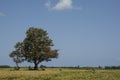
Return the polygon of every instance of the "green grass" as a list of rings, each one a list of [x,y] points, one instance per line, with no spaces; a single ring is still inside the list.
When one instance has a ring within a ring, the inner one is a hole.
[[[48,68],[44,71],[40,70],[36,71],[30,71],[26,69],[22,69],[18,71],[12,70],[14,69],[9,68],[3,69],[4,68],[0,69],[0,80],[120,80],[120,70],[98,70],[92,71],[94,70],[89,70],[73,69],[67,69],[61,68],[63,69],[55,68]]]

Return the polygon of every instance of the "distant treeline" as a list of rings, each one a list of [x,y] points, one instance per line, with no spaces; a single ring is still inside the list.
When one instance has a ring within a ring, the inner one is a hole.
[[[117,69],[120,69],[120,66],[105,66],[105,69],[115,69],[113,70]]]
[[[101,67],[103,66],[93,67],[88,67],[90,66],[83,67],[79,66],[71,67],[72,66],[68,67],[64,66],[65,67],[53,67],[55,66],[49,67],[44,65],[40,65],[40,68],[64,68],[68,69],[66,68],[73,69],[105,69],[105,70],[109,69],[113,70],[120,69],[120,66],[107,66]],[[0,68],[11,68],[11,66],[7,65],[0,65]],[[25,67],[20,67],[23,68],[27,68]]]
[[[0,65],[0,68],[10,68],[10,66],[8,65]]]
[[[109,66],[101,67],[103,66],[93,67],[88,67],[90,66],[83,67],[78,66],[74,67],[48,67],[51,68],[63,68],[76,69],[103,69],[105,70],[110,69],[115,70],[118,69],[116,70],[120,69],[120,66]],[[46,66],[46,68],[47,68],[47,67]]]

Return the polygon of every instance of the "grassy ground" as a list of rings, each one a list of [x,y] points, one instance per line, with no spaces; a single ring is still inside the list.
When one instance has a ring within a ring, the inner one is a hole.
[[[96,71],[92,70],[88,70],[72,69],[65,69],[61,68],[63,69],[55,68],[48,68],[44,71],[40,70],[36,71],[30,71],[26,69],[22,69],[18,71],[16,71],[12,69],[8,68],[9,69],[0,69],[0,80],[120,80],[120,70],[94,70]]]

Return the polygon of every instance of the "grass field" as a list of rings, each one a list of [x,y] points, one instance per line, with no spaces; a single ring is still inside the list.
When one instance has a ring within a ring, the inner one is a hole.
[[[98,70],[92,71],[94,70],[89,70],[73,69],[67,69],[61,68],[63,69],[55,68],[48,68],[44,71],[40,70],[36,71],[31,71],[33,70],[30,71],[24,68],[20,69],[22,70],[16,71],[10,68],[1,68],[0,71],[0,80],[120,80],[120,70]]]

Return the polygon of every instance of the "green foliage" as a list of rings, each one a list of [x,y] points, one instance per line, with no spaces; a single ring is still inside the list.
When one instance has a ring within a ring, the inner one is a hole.
[[[17,64],[16,65],[15,69],[17,70],[21,69],[20,68],[18,64],[24,61],[24,58],[22,54],[22,44],[23,43],[19,42],[15,44],[17,45],[13,46],[15,47],[15,50],[10,53],[9,55],[12,59],[13,57],[13,61]]]
[[[57,58],[58,56],[58,50],[52,50],[51,47],[53,46],[53,42],[52,41],[49,37],[47,31],[45,31],[45,30],[32,27],[30,28],[26,31],[26,38],[22,41],[24,42],[19,42],[15,45],[15,49],[17,49],[11,53],[10,56],[11,57],[16,60],[14,61],[18,63],[24,60],[25,61],[32,63],[34,63],[35,67],[34,65],[34,69],[38,69],[38,64],[43,61],[51,61],[51,58]]]

